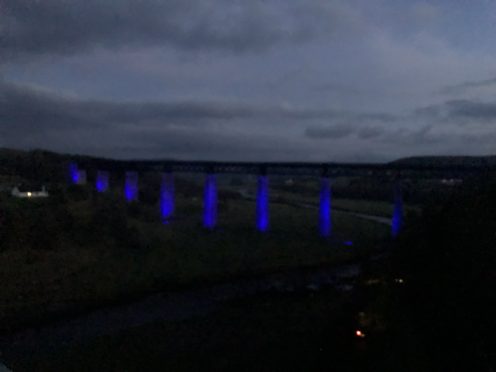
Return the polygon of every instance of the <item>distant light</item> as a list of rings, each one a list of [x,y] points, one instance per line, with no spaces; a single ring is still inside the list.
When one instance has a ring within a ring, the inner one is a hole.
[[[344,241],[343,244],[347,246],[353,246],[353,241]]]
[[[364,333],[360,330],[356,330],[355,333],[356,336],[360,338],[364,338],[365,337],[365,333]]]
[[[31,192],[27,192],[27,196],[30,197],[32,197],[32,193]]]
[[[395,282],[401,284],[405,283],[404,282],[404,279],[400,278],[398,278],[394,279]]]

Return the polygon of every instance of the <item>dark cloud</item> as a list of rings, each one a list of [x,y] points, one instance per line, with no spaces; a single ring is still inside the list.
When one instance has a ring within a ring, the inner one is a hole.
[[[309,87],[309,91],[314,92],[325,93],[330,92],[342,94],[357,95],[364,93],[357,88],[353,88],[344,84],[342,84],[331,82],[322,82],[313,85]]]
[[[214,121],[220,122],[263,115],[267,110],[232,104],[187,102],[169,103],[144,102],[140,103],[122,103],[99,101],[84,101],[59,95],[31,87],[21,86],[0,82],[0,133],[7,137],[29,137],[55,131],[86,131],[90,132],[100,128],[116,130],[131,130],[134,126],[143,129],[157,127],[163,128],[180,125],[185,126],[205,126]]]
[[[261,114],[253,109],[230,105],[187,102],[179,103],[122,103],[78,100],[31,88],[4,83],[0,85],[0,146],[28,148],[39,147],[70,152],[77,152],[120,157],[153,156],[176,157],[180,158],[202,156],[202,158],[226,156],[246,147],[243,143],[243,139],[237,139],[217,126],[219,122],[244,119]],[[263,150],[263,143],[257,143],[255,148]]]
[[[358,138],[363,139],[371,139],[376,138],[382,135],[385,131],[384,127],[380,127],[366,126],[366,127],[359,129],[357,133]]]
[[[383,127],[379,126],[368,125],[366,120],[356,120],[356,124],[349,123],[345,124],[345,123],[323,126],[312,126],[305,129],[305,136],[312,139],[336,139],[336,140],[351,136],[353,135],[360,139],[368,140],[377,138],[384,134],[387,130]]]
[[[460,146],[468,139],[484,140],[484,146],[488,146],[488,138],[495,138],[484,128],[469,132],[459,126],[452,130],[445,123],[486,122],[496,119],[496,104],[467,101],[451,101],[419,109],[403,117],[379,113],[355,113],[350,111],[253,105],[219,102],[120,102],[83,100],[30,86],[22,86],[0,81],[0,146],[20,148],[45,148],[54,150],[124,158],[153,157],[190,159],[247,160],[336,160],[338,155],[345,159],[360,156],[365,152],[373,150],[381,156],[392,149],[399,153],[408,149],[420,148],[428,150],[430,146]],[[357,152],[348,145],[358,141],[366,147]],[[327,143],[331,140],[335,141],[331,151]]]
[[[364,114],[360,114],[356,115],[355,119],[358,120],[362,121],[380,123],[386,123],[384,124],[396,122],[400,118],[396,115],[385,113],[366,113]]]
[[[56,126],[83,123],[90,126],[116,122],[126,124],[155,121],[164,123],[171,122],[184,124],[195,125],[211,120],[220,121],[228,121],[238,119],[259,119],[263,118],[293,120],[337,120],[378,122],[387,122],[391,121],[391,116],[384,114],[356,114],[351,112],[328,109],[319,109],[295,107],[250,105],[237,103],[211,102],[123,102],[80,100],[31,86],[24,86],[0,81],[0,117],[6,123],[15,126],[36,121]]]
[[[33,87],[16,85],[0,81],[0,146],[28,148],[40,147],[62,151],[90,153],[99,155],[125,157],[148,156],[158,156],[183,158],[238,159],[285,159],[289,154],[307,159],[318,154],[308,154],[304,138],[281,135],[290,127],[297,128],[301,125],[306,126],[315,121],[325,120],[330,122],[353,117],[353,113],[328,110],[318,110],[299,108],[253,106],[213,102],[209,103],[187,102],[168,103],[150,102],[125,102],[88,101],[60,95]],[[317,138],[326,137],[343,138],[352,133],[353,127],[338,123],[333,127],[307,129],[307,138]],[[356,114],[356,118],[367,117],[377,119],[376,115]]]
[[[24,125],[29,125],[34,128],[34,123],[40,123],[40,127],[46,124],[52,127],[76,125],[83,123],[91,129],[91,126],[117,122],[127,124],[149,121],[155,121],[187,123],[193,125],[200,119],[203,121],[212,119],[219,120],[227,120],[265,116],[278,116],[299,118],[321,116],[327,112],[307,110],[289,110],[281,108],[267,107],[256,107],[238,104],[219,103],[183,102],[168,103],[158,102],[137,102],[84,101],[64,96],[34,87],[22,86],[0,82],[0,117],[4,125],[18,127]]]
[[[468,100],[451,100],[443,103],[420,108],[414,111],[412,117],[419,119],[434,121],[441,123],[461,124],[486,123],[496,123],[496,102],[484,102]]]
[[[325,118],[331,123],[324,125],[316,125],[310,126],[305,129],[305,137],[313,139],[340,139],[354,135],[360,139],[371,139],[381,136],[385,131],[384,125],[398,121],[399,117],[390,114],[382,113],[356,113],[350,112],[334,111]]]
[[[450,95],[453,94],[461,94],[466,93],[474,89],[491,87],[496,86],[496,78],[489,79],[476,81],[469,81],[459,84],[447,86],[442,89],[440,93]]]
[[[314,139],[340,139],[348,136],[352,134],[354,130],[350,125],[342,124],[333,125],[322,127],[310,127],[305,130],[306,137]]]
[[[420,127],[416,126],[411,126],[399,128],[393,128],[382,133],[377,139],[376,144],[384,144],[389,147],[394,146],[397,148],[408,149],[431,149],[438,145],[451,145],[457,138],[456,134],[450,133],[448,135],[439,133],[433,130],[436,128],[432,125],[424,125]]]
[[[5,59],[25,55],[56,54],[70,54],[99,47],[108,48],[159,46],[168,45],[187,50],[211,49],[237,52],[266,49],[277,43],[286,42],[299,42],[307,40],[329,31],[334,23],[334,14],[329,4],[319,0],[282,2],[278,0],[252,0],[248,1],[216,0],[114,0],[110,1],[94,0],[0,0],[0,56]]]
[[[451,101],[446,103],[448,110],[448,116],[452,118],[463,118],[472,119],[478,121],[491,121],[496,119],[496,103],[492,102],[491,103],[477,102],[466,100],[459,100],[455,101]]]

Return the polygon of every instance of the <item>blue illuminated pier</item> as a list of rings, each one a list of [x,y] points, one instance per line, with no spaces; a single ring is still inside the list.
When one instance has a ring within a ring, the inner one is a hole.
[[[125,198],[127,202],[132,202],[137,201],[138,197],[138,173],[136,172],[126,172],[125,177],[125,187],[124,191],[125,195]]]
[[[173,214],[174,210],[174,179],[172,173],[163,173],[162,176],[161,190],[160,199],[160,206],[162,222],[165,224],[169,223],[169,221]]]
[[[204,214],[203,219],[204,227],[208,229],[214,229],[217,221],[217,193],[216,176],[213,174],[207,174],[206,176],[204,194]]]
[[[267,175],[261,175],[258,177],[257,200],[257,205],[256,212],[257,216],[256,226],[258,231],[262,232],[266,232],[269,227],[269,188],[268,179]]]
[[[320,198],[319,211],[319,231],[321,236],[326,237],[330,237],[332,230],[331,207],[331,183],[329,177],[322,177],[321,180]]]
[[[402,229],[403,219],[403,201],[400,182],[396,181],[394,185],[394,207],[392,219],[392,226],[391,231],[393,238],[397,237]]]
[[[69,164],[69,173],[70,179],[72,184],[78,184],[79,182],[79,172],[78,165],[75,163],[73,162]]]
[[[109,190],[109,173],[105,171],[97,171],[95,186],[98,193],[103,193]]]

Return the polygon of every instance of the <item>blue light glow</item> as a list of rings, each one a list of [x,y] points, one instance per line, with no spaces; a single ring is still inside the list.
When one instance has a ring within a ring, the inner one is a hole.
[[[69,167],[70,179],[73,184],[78,184],[79,182],[79,171],[78,166],[77,164],[73,162],[74,163],[70,163]]]
[[[392,219],[392,229],[391,231],[394,238],[398,236],[401,230],[403,222],[403,202],[401,188],[400,183],[396,181],[394,188],[394,207]]]
[[[126,201],[131,202],[136,201],[138,198],[138,173],[136,172],[126,172],[125,177],[125,191],[124,189],[125,197]]]
[[[344,241],[343,244],[347,246],[353,246],[353,241]]]
[[[260,175],[258,178],[257,201],[257,207],[256,211],[257,215],[257,230],[261,232],[266,232],[269,227],[269,201],[268,178],[266,175]]]
[[[96,188],[97,192],[102,193],[107,191],[109,187],[109,173],[105,171],[97,171],[96,182]]]
[[[208,229],[212,229],[215,227],[217,220],[217,191],[216,178],[214,174],[207,174],[206,176],[204,194],[204,215],[203,217],[204,227]]]
[[[174,211],[174,182],[172,173],[164,173],[162,176],[161,192],[160,201],[160,207],[162,220],[164,224],[167,224],[172,216]]]
[[[319,229],[321,236],[326,237],[330,237],[332,229],[331,210],[331,188],[330,181],[328,177],[322,177],[321,180],[320,201],[319,218]]]

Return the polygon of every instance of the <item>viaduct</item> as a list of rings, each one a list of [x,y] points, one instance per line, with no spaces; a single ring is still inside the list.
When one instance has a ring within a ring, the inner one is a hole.
[[[269,175],[314,176],[320,178],[319,229],[321,236],[328,237],[332,234],[331,201],[331,179],[340,176],[384,177],[391,180],[394,186],[392,190],[393,209],[391,233],[394,238],[400,233],[403,222],[403,200],[401,188],[401,179],[407,177],[415,177],[427,175],[431,178],[456,178],[463,179],[469,176],[495,170],[491,167],[479,164],[462,166],[406,165],[399,163],[378,164],[374,163],[316,163],[294,162],[220,162],[198,161],[127,161],[92,159],[76,159],[69,165],[70,181],[75,184],[86,182],[86,171],[91,172],[98,192],[106,192],[109,187],[109,169],[126,174],[123,188],[125,199],[129,202],[136,202],[138,194],[138,181],[140,172],[160,172],[162,176],[160,199],[161,216],[164,222],[168,221],[174,213],[174,173],[200,173],[205,174],[203,224],[206,229],[214,229],[217,221],[217,191],[216,174],[249,174],[258,176],[256,208],[256,227],[259,232],[266,232],[269,228]]]

